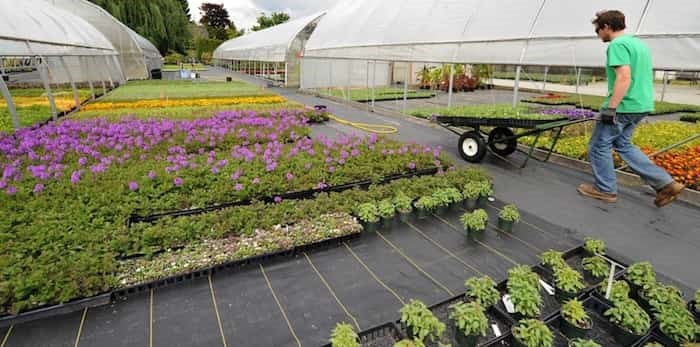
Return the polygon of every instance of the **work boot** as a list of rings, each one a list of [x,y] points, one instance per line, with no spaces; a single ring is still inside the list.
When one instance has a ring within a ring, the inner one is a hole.
[[[577,189],[579,193],[585,196],[603,201],[609,203],[615,203],[617,200],[617,196],[618,195],[599,191],[597,188],[590,184],[581,184]]]
[[[686,187],[684,185],[674,181],[670,183],[657,192],[655,201],[654,202],[656,206],[660,208],[669,204],[675,200],[683,191]]]

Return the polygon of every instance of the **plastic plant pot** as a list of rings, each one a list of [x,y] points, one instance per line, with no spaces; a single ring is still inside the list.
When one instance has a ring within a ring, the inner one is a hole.
[[[611,332],[616,342],[623,346],[632,346],[644,337],[646,335],[637,335],[630,332],[621,327],[616,324],[612,323],[611,326]]]
[[[467,236],[474,239],[478,239],[483,237],[485,230],[486,229],[478,229],[468,228],[464,231],[466,231]]]
[[[563,303],[578,296],[579,293],[569,293],[555,287],[555,298],[561,303]]]
[[[436,210],[436,214],[441,216],[446,214],[448,212],[449,208],[449,206],[438,206]]]
[[[562,317],[560,320],[560,331],[570,339],[581,338],[585,338],[592,327],[592,323],[589,319],[588,323],[588,327],[582,328],[570,323],[566,319]]]
[[[477,346],[477,345],[479,338],[478,336],[465,335],[460,329],[455,329],[455,340],[457,343],[457,347],[473,347]]]
[[[589,271],[585,270],[583,272],[584,281],[587,283],[596,285],[606,280],[606,276],[602,276],[598,277],[592,275]]]
[[[364,231],[370,233],[375,232],[379,229],[380,221],[370,222],[365,222],[363,221],[362,223]]]
[[[477,206],[478,199],[470,198],[471,199],[467,199],[463,200],[463,205],[465,209],[469,211],[473,211]]]
[[[507,232],[512,232],[513,226],[514,226],[514,222],[505,220],[499,217],[498,221],[498,225],[499,229],[500,229]]]
[[[395,223],[395,216],[391,216],[393,217],[384,218],[386,217],[381,218],[381,226],[386,229],[392,229]]]
[[[454,202],[451,204],[450,205],[449,210],[453,212],[459,212],[463,204],[462,201],[458,201],[460,202]]]
[[[398,217],[401,222],[406,223],[407,223],[411,221],[412,212],[403,212],[399,211],[398,213]]]
[[[486,206],[488,202],[488,197],[479,197],[477,200],[477,207],[482,208],[486,207]]]
[[[418,219],[422,220],[427,219],[430,214],[430,211],[426,209],[421,208],[417,208],[416,210],[416,214],[418,218]]]

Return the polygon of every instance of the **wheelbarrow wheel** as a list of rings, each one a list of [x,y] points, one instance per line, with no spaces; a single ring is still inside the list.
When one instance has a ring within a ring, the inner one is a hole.
[[[497,127],[490,132],[488,138],[488,144],[490,149],[495,153],[501,156],[507,156],[515,152],[517,148],[517,140],[513,139],[506,141],[502,141],[500,140],[514,136],[513,131],[508,128],[502,127]]]
[[[481,162],[486,154],[487,150],[486,143],[482,135],[475,131],[465,133],[460,136],[458,148],[460,153],[461,157],[468,162],[477,163]]]

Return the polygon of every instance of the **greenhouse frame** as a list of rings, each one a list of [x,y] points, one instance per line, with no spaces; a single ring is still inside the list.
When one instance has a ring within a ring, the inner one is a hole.
[[[325,12],[315,14],[297,19],[266,29],[229,40],[223,43],[214,51],[213,56],[215,65],[226,67],[231,70],[253,75],[281,83],[288,87],[298,87],[300,82],[301,74],[300,58],[305,45],[317,25],[322,19]]]
[[[522,66],[572,66],[580,76],[581,68],[604,67],[606,46],[597,38],[590,20],[602,9],[619,9],[627,15],[627,32],[638,35],[650,46],[654,60],[654,69],[664,71],[700,71],[700,27],[696,24],[700,12],[700,3],[689,1],[628,0],[572,2],[541,0],[511,1],[507,0],[476,0],[416,1],[408,2],[396,0],[377,2],[365,1],[344,1],[329,11],[319,24],[305,47],[302,65],[303,74],[301,84],[302,89],[349,87],[358,86],[358,75],[350,72],[357,66],[418,63],[433,64],[493,64],[517,66],[514,101],[518,99],[518,83]],[[366,68],[365,86],[374,88],[382,83],[376,81],[376,75]],[[406,68],[404,78],[408,81],[411,68]]]

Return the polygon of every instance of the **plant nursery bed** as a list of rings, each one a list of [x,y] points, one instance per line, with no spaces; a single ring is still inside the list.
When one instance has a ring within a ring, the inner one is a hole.
[[[582,262],[584,258],[588,257],[583,246],[579,246],[564,253],[563,258],[569,266],[583,275],[585,272]],[[617,270],[614,275],[614,279],[619,279],[623,275],[626,268],[627,268],[627,264],[618,257],[614,255],[607,254],[603,256],[609,263],[611,261],[623,267],[616,266]],[[591,290],[601,282],[596,281],[592,281],[584,275],[584,281],[587,286],[587,290]],[[606,278],[602,280],[607,280],[607,276]]]
[[[404,338],[399,328],[393,323],[387,323],[382,325],[363,331],[358,334],[359,340],[359,346],[364,347],[393,347],[398,342]],[[332,347],[332,344],[327,344],[322,347]]]
[[[542,299],[541,312],[539,319],[544,321],[556,315],[561,307],[561,303],[557,300],[555,296],[548,293],[540,283],[539,290],[540,288],[540,295]],[[519,321],[521,318],[518,313],[512,314],[507,311],[502,299],[504,295],[508,294],[507,285],[507,279],[498,284],[497,288],[500,293],[501,298],[494,307],[504,315],[506,315],[514,321]],[[545,278],[547,278],[548,274],[544,269],[538,266],[534,266],[532,269],[540,278],[542,280],[546,282]]]
[[[475,115],[473,116],[438,116],[434,119],[439,123],[447,124],[451,126],[455,126],[478,127],[482,126],[489,127],[495,127],[520,128],[527,129],[554,122],[566,120],[568,119],[565,117],[548,117],[545,119],[523,119],[515,117],[511,118],[500,118],[484,117]]]
[[[445,324],[446,328],[440,340],[434,342],[426,341],[426,347],[437,347],[441,345],[446,345],[459,346],[455,338],[456,327],[454,321],[448,317],[451,305],[461,302],[465,302],[465,295],[460,295],[434,305],[429,308],[438,319]],[[511,318],[492,307],[485,312],[488,322],[487,335],[479,338],[477,345],[482,346],[486,346],[508,334],[511,328],[515,322]],[[406,335],[406,328],[400,324],[402,334]],[[496,327],[498,331],[493,328]]]
[[[273,203],[278,198],[285,200],[296,200],[309,199],[313,198],[315,194],[325,192],[340,192],[356,188],[360,188],[365,189],[374,183],[385,184],[395,180],[416,177],[432,175],[436,174],[439,169],[435,167],[418,170],[403,174],[395,174],[386,176],[376,182],[370,179],[361,180],[341,185],[327,187],[320,189],[313,189],[291,192],[255,199],[265,203]],[[205,207],[170,211],[158,213],[145,216],[139,216],[133,213],[127,221],[127,225],[143,222],[150,223],[166,217],[180,217],[196,215],[228,208],[233,207],[250,205],[253,201],[252,199],[247,199],[243,200],[227,202]]]
[[[59,315],[63,315],[83,310],[89,308],[101,306],[109,304],[111,301],[111,293],[105,293],[93,297],[74,300],[63,304],[47,306],[30,311],[20,313],[16,315],[0,315],[0,328],[9,326]]]

